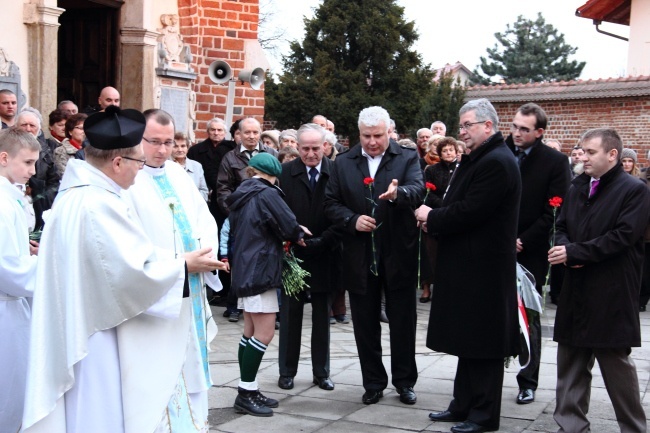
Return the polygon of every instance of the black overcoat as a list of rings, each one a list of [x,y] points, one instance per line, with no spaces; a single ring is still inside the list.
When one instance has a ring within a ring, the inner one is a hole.
[[[376,173],[372,189],[373,199],[377,205],[375,218],[380,225],[375,231],[375,241],[379,266],[383,266],[387,291],[398,290],[415,290],[417,282],[418,231],[414,211],[422,200],[425,188],[416,150],[401,147],[396,143],[390,142]],[[370,215],[372,204],[369,199],[369,188],[364,183],[364,179],[370,176],[367,159],[361,153],[361,144],[344,153],[337,155],[326,191],[325,213],[334,223],[342,225],[344,232],[342,247],[342,266],[341,283],[352,293],[366,293],[368,273],[372,262],[371,233],[357,232],[355,225],[360,215]],[[399,185],[397,199],[393,202],[378,199],[379,194],[385,193],[393,179],[397,179]]]
[[[312,275],[305,280],[313,293],[328,292],[337,290],[337,263],[341,234],[341,229],[334,226],[330,220],[325,216],[324,209],[325,190],[331,173],[333,162],[324,157],[321,163],[321,169],[317,184],[313,192],[309,184],[307,169],[303,162],[299,158],[282,165],[282,173],[279,178],[280,186],[285,194],[284,199],[287,204],[294,214],[299,224],[308,228],[314,236],[305,238],[308,247],[293,246],[296,257],[302,260],[301,267]]]
[[[650,193],[646,185],[639,179],[625,173],[620,164],[601,177],[597,192],[588,199],[590,178],[586,173],[575,178],[560,212],[557,224],[556,245],[566,245],[567,259],[565,277],[557,309],[554,332],[554,340],[560,343],[577,347],[600,348],[627,348],[640,346],[639,298],[644,252],[643,234],[648,223],[650,212]],[[577,269],[570,266],[583,265]]]
[[[549,199],[553,197],[564,197],[570,185],[571,177],[570,165],[567,156],[543,144],[540,137],[531,149],[529,153],[520,165],[520,172],[522,180],[522,190],[517,233],[517,237],[521,239],[523,250],[517,255],[518,261],[532,273],[536,280],[538,291],[545,282],[545,277],[548,267],[548,251],[550,247],[550,240],[553,221],[553,210],[549,203]],[[505,142],[514,154],[515,148],[511,135]]]
[[[453,177],[442,208],[430,210],[427,222],[428,232],[438,234],[438,252],[427,339],[427,348],[466,358],[500,358],[518,354],[519,338],[516,291],[516,234],[521,188],[521,181],[516,159],[506,146],[502,134],[498,132],[468,155],[464,155]]]

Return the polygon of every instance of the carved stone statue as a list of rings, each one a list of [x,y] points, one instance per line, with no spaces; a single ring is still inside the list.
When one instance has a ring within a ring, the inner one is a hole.
[[[10,69],[11,63],[8,59],[7,55],[5,51],[1,46],[0,48],[0,76],[8,77],[10,74]]]
[[[183,39],[178,26],[179,18],[177,14],[163,14],[160,18],[163,28],[157,29],[161,34],[159,40],[166,55],[165,55],[164,59],[166,63],[177,62],[181,62],[180,56],[183,49]],[[159,46],[159,56],[162,52]]]

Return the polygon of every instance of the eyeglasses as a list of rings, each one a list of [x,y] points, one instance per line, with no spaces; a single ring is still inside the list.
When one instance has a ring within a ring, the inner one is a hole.
[[[522,134],[527,134],[531,132],[531,129],[524,127],[519,127],[513,124],[511,127],[511,132],[514,133],[518,131]]]
[[[476,124],[485,123],[488,121],[486,119],[485,121],[469,122],[467,122],[461,125],[459,125],[459,132],[463,130],[468,131],[470,127]]]
[[[137,162],[139,167],[139,168],[143,168],[144,164],[145,166],[146,159],[143,160],[129,157],[127,156],[120,156],[124,159]]]
[[[170,140],[163,142],[160,141],[156,139],[150,140],[143,137],[143,140],[155,146],[159,146],[163,145],[167,147],[172,147],[175,143],[175,141],[174,140]]]
[[[83,131],[84,129],[84,127],[80,125],[76,126],[75,125],[74,129],[81,130]]]

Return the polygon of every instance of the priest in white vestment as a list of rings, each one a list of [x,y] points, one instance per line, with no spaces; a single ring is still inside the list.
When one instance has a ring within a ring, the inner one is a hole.
[[[136,176],[135,184],[125,193],[125,197],[153,243],[157,246],[180,254],[201,247],[212,247],[215,252],[218,247],[218,230],[217,225],[207,205],[192,180],[180,165],[171,160],[175,133],[173,118],[164,110],[152,109],[144,112],[147,124],[143,137],[142,146],[146,160],[144,168]],[[216,273],[192,274],[189,280],[191,317],[186,336],[178,350],[185,353],[185,359],[181,370],[179,365],[177,377],[165,377],[160,380],[180,381],[179,388],[185,390],[190,398],[188,407],[178,409],[176,399],[170,400],[163,422],[170,424],[171,431],[175,431],[173,427],[193,431],[191,426],[201,426],[208,432],[208,406],[207,391],[212,386],[208,361],[208,347],[217,332],[206,297],[204,282],[214,289],[220,290],[222,286]],[[152,364],[160,359],[162,347],[153,348],[145,355]],[[170,331],[158,326],[147,332],[164,334]]]
[[[144,116],[138,111],[110,107],[104,112],[93,115],[84,122],[84,129],[90,143],[85,150],[87,161],[69,161],[56,201],[44,230],[40,247],[34,296],[28,373],[22,431],[52,433],[152,433],[161,426],[161,415],[170,397],[177,389],[177,383],[162,379],[176,375],[185,358],[185,350],[179,350],[180,341],[185,341],[191,318],[187,286],[188,277],[193,273],[210,271],[222,266],[209,247],[181,255],[153,246],[122,194],[131,186],[144,163],[144,154],[140,144],[145,126]],[[148,350],[167,348],[154,363],[144,364],[140,359],[148,359]],[[166,335],[148,334],[149,330],[158,326],[170,330]]]
[[[21,425],[26,375],[26,363],[29,341],[30,318],[31,314],[29,300],[32,296],[36,270],[37,256],[30,254],[29,232],[24,209],[26,199],[20,188],[35,174],[35,164],[39,157],[40,145],[31,134],[17,129],[5,129],[0,132],[0,433],[15,433]]]

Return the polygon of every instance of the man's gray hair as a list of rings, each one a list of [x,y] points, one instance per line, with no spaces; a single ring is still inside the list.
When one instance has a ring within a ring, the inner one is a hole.
[[[337,143],[338,140],[335,134],[329,131],[327,131],[325,135],[324,140],[328,143],[333,146]]]
[[[243,125],[246,123],[255,122],[261,134],[261,126],[260,122],[256,119],[252,117],[242,118],[239,124],[239,131],[242,132],[243,132]]]
[[[433,132],[428,128],[422,128],[417,131],[416,135],[419,139],[420,134],[423,132],[430,132],[428,133],[433,134]]]
[[[279,137],[279,141],[281,142],[285,139],[289,137],[290,137],[294,138],[297,142],[298,139],[297,135],[297,131],[293,129],[286,129],[281,132]]]
[[[300,126],[296,134],[298,143],[301,143],[301,138],[302,134],[308,131],[317,131],[320,135],[320,141],[323,142],[325,141],[325,137],[327,130],[323,128],[319,125],[314,123],[308,123]]]
[[[370,127],[377,126],[383,122],[387,129],[391,125],[391,121],[390,116],[387,111],[383,108],[378,106],[374,106],[363,109],[360,113],[358,120],[358,125],[360,129],[362,125]]]
[[[433,129],[434,125],[440,124],[441,125],[445,128],[445,132],[446,130],[447,129],[445,124],[443,123],[445,122],[439,121],[435,121],[431,124],[430,129]]]
[[[492,128],[496,133],[498,130],[498,116],[496,111],[492,104],[486,98],[479,98],[481,99],[471,100],[462,106],[459,112],[460,116],[469,111],[474,111],[476,119],[476,121],[486,121],[488,120],[492,122]]]
[[[228,128],[224,120],[220,118],[215,117],[207,122],[206,129],[206,131],[210,128],[213,123],[216,123],[221,124],[224,126],[224,130],[227,130]]]
[[[39,111],[36,109],[32,107],[26,107],[16,116],[15,123],[16,124],[18,124],[22,118],[26,116],[26,115],[30,115],[34,117],[39,123],[39,129],[42,129],[42,117]]]

